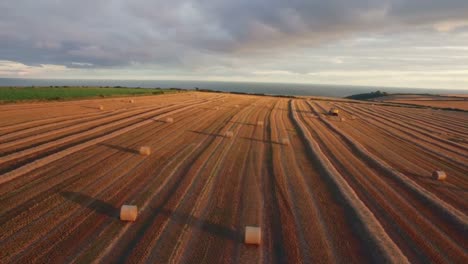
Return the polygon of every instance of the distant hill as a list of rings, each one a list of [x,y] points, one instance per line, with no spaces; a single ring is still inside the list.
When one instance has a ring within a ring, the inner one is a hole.
[[[382,92],[378,90],[378,91],[367,93],[357,94],[345,97],[345,98],[349,99],[362,100],[367,100],[376,98],[389,95],[388,93],[384,92]]]

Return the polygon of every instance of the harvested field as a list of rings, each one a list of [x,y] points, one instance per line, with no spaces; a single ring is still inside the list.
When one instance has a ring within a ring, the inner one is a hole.
[[[377,98],[378,101],[385,102],[407,104],[425,106],[443,108],[451,108],[464,110],[468,110],[468,96],[454,95],[442,95],[438,96],[422,95],[392,95],[388,96]]]
[[[121,98],[9,105],[0,105],[0,263],[128,262],[135,263],[322,263],[406,263],[467,263],[468,256],[468,113],[333,101],[206,93],[184,93],[178,94],[140,97],[133,103]],[[137,205],[139,215],[134,222],[120,220],[121,205]],[[246,226],[261,228],[261,242],[245,243]],[[437,181],[432,174],[436,169],[447,173],[446,181]],[[327,115],[331,106],[339,110],[339,117]],[[141,146],[148,147],[148,155],[140,155]]]

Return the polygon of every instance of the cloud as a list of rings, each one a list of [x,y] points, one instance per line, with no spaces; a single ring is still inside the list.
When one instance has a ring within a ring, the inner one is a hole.
[[[91,67],[94,65],[91,63],[75,62],[71,62],[71,65],[78,67]]]
[[[68,67],[114,67],[127,66],[135,63],[160,65],[177,68],[189,68],[206,57],[223,56],[248,57],[253,55],[265,58],[274,52],[297,48],[310,47],[339,40],[363,32],[376,32],[423,27],[434,28],[439,31],[451,31],[465,25],[458,22],[463,19],[468,11],[468,0],[333,0],[329,1],[315,0],[245,0],[227,1],[211,0],[199,1],[177,0],[170,1],[156,0],[111,1],[99,0],[65,1],[61,0],[18,0],[14,1],[1,1],[0,7],[0,59],[20,62],[28,65],[49,64],[64,65]]]
[[[466,18],[468,11],[468,0],[302,0],[237,0],[233,1],[209,0],[190,1],[186,0],[86,0],[76,1],[54,0],[0,1],[0,77],[59,78],[143,79],[160,79],[299,82],[422,87],[468,87],[468,78],[464,76],[468,62],[468,26]]]
[[[22,63],[11,61],[4,60],[0,60],[0,76],[19,77],[36,76],[40,74],[47,73],[62,73],[68,71],[67,67],[62,65],[42,64],[36,66],[32,66],[26,65]]]
[[[450,21],[446,21],[438,23],[435,24],[434,27],[437,31],[442,32],[450,32],[459,29],[459,28],[468,27],[468,20],[448,20]]]
[[[252,72],[252,74],[257,75],[290,75],[296,75],[299,73],[290,72],[292,71],[282,70],[271,70],[269,71],[256,71]]]

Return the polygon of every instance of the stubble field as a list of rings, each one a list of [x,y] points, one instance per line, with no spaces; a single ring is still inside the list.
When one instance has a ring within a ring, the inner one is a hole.
[[[379,101],[392,103],[403,104],[415,105],[420,106],[425,106],[441,108],[447,108],[458,109],[468,111],[468,96],[463,94],[459,95],[423,95],[417,95],[401,94],[399,95],[394,95],[386,96],[376,99]]]
[[[6,105],[0,106],[0,262],[85,263],[93,261],[143,263],[295,263],[330,262],[353,263],[412,262],[416,263],[445,262],[466,263],[468,259],[468,113],[342,102],[205,93],[184,93],[169,95],[126,98]],[[262,243],[258,246],[243,244],[245,226],[259,226],[262,230]],[[119,221],[119,211],[122,204],[133,204],[139,207],[138,219],[132,223]],[[435,181],[430,175],[438,168],[448,173],[447,181]],[[152,152],[149,156],[139,155],[138,148],[149,145]],[[340,109],[340,117],[326,115],[331,106]],[[226,137],[225,132],[233,132],[233,138]]]

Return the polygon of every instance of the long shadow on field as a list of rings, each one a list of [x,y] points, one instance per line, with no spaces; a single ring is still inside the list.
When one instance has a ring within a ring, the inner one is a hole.
[[[201,131],[187,130],[190,132],[199,134],[204,135],[216,137],[221,137],[223,136],[218,134],[212,133],[210,133]]]
[[[464,195],[464,194],[468,194],[468,189],[458,186],[448,186],[445,184],[439,183],[441,182],[435,182],[432,178],[430,183],[429,181],[427,184],[440,189],[446,189],[454,191]]]
[[[96,212],[97,213],[109,216],[109,217],[119,219],[119,213],[120,213],[119,209],[110,204],[106,202],[86,195],[76,192],[71,192],[67,191],[65,192],[61,192],[61,195],[65,198],[84,207],[86,207]]]
[[[85,106],[81,106],[79,107],[85,108],[97,110],[100,110],[99,107],[95,106],[97,107]]]
[[[167,123],[164,119],[160,119],[156,117],[148,117],[144,118],[138,118],[135,120],[148,121],[146,120],[151,120],[155,122],[163,123]]]
[[[213,235],[234,241],[238,243],[243,243],[243,236],[242,232],[236,230],[222,225],[211,222],[207,220],[203,220],[187,214],[165,209],[160,209],[159,213],[168,217],[172,220],[178,223],[183,225],[188,224],[195,228],[199,229],[205,232],[207,232]]]
[[[114,145],[103,143],[98,143],[98,145],[104,146],[121,151],[126,152],[128,152],[134,154],[139,154],[139,152],[138,151],[133,149],[120,146]]]
[[[232,121],[228,121],[231,123],[243,125],[254,126],[256,126],[256,124],[242,122]]]
[[[273,141],[268,140],[264,140],[258,139],[247,137],[239,137],[242,139],[254,141],[270,144],[274,144],[281,145],[281,143]]]

